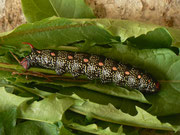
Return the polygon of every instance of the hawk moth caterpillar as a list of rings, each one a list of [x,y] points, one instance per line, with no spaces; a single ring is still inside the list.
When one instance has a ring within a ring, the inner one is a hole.
[[[86,75],[88,79],[92,80],[96,79],[100,79],[102,83],[108,83],[112,82],[116,85],[122,87],[127,87],[131,89],[136,89],[142,92],[146,92],[151,93],[158,91],[160,89],[159,82],[158,82],[154,79],[153,79],[151,75],[147,73],[145,73],[141,70],[130,65],[124,64],[121,63],[105,57],[96,55],[91,55],[86,53],[72,52],[68,51],[48,50],[39,50],[35,48],[29,43],[24,42],[26,43],[23,44],[28,44],[31,48],[31,54],[25,57],[20,63],[26,70],[33,66],[51,69],[56,71],[57,75],[61,75],[65,73],[71,73],[75,78],[81,75]]]

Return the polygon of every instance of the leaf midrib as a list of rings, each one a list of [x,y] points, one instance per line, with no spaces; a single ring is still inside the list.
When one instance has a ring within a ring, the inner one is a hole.
[[[52,26],[41,28],[32,29],[24,31],[17,31],[19,32],[14,31],[14,32],[4,36],[5,37],[0,37],[1,41],[1,43],[3,43],[3,39],[5,39],[9,37],[14,37],[22,35],[31,34],[38,32],[53,31],[53,30],[62,29],[80,27],[92,26],[95,24],[74,24],[76,25],[72,25],[68,26],[70,25],[58,26]]]
[[[58,13],[56,9],[53,5],[51,1],[52,0],[49,0],[49,2],[52,8],[58,17],[61,17],[59,13]],[[63,1],[61,1],[60,6],[62,2]]]

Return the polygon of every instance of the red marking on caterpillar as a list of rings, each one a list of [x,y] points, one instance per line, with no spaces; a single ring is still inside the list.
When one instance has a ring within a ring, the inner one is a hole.
[[[35,47],[31,44],[27,42],[22,42],[22,44],[26,44],[30,46],[32,50],[34,48]]]
[[[40,53],[42,52],[38,50],[37,53],[41,54]]]
[[[103,66],[104,64],[101,62],[99,62],[99,66]]]
[[[141,77],[141,75],[138,75],[138,79],[142,78]]]
[[[127,75],[130,75],[130,72],[129,71],[125,71],[126,76]]]
[[[68,59],[72,60],[74,58],[70,55],[69,54]]]
[[[51,56],[55,56],[55,53],[53,52],[51,52]]]
[[[85,75],[90,79],[97,79],[101,80],[102,83],[113,83],[119,86],[123,87],[127,87],[131,89],[136,89],[143,92],[148,92],[152,93],[158,91],[160,88],[160,83],[155,80],[154,80],[150,74],[146,73],[139,69],[132,66],[120,63],[109,58],[106,58],[102,56],[86,54],[87,53],[76,53],[67,51],[47,50],[39,50],[34,47],[29,43],[24,42],[24,44],[28,44],[31,48],[32,50],[31,54],[25,57],[20,63],[25,69],[36,66],[37,67],[42,67],[50,69],[55,70],[58,75],[62,75],[62,74],[67,72],[72,74],[75,78],[76,77],[80,75]],[[42,52],[38,54],[38,51]]]
[[[114,70],[112,71],[117,71],[117,68],[115,67],[111,68]]]
[[[83,60],[86,64],[89,60],[85,58],[85,59]]]

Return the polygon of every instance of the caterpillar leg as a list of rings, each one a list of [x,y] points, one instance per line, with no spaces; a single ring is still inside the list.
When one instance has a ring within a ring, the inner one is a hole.
[[[56,68],[55,71],[57,75],[63,75],[65,72],[66,71],[60,68]]]
[[[70,72],[71,73],[73,77],[77,77],[80,76],[81,72],[81,68],[79,63],[78,62],[74,62],[72,65]]]

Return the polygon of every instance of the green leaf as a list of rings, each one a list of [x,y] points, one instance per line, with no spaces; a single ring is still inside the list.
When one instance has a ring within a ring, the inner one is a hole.
[[[178,99],[180,95],[179,90],[179,84],[178,80],[180,80],[180,75],[178,74],[180,63],[180,57],[175,54],[175,53],[168,49],[147,49],[141,50],[126,46],[118,44],[111,48],[106,48],[98,47],[94,46],[94,47],[88,49],[88,53],[94,52],[94,53],[110,57],[119,61],[123,61],[124,62],[128,61],[129,64],[134,65],[140,67],[150,73],[156,78],[160,81],[161,89],[158,93],[153,94],[149,95],[145,95],[148,99],[153,105],[151,109],[149,111],[155,115],[168,115],[173,114],[180,113],[180,110],[178,109],[180,104]],[[120,97],[124,97],[132,99],[141,99],[136,95],[135,97],[135,94],[131,96],[128,92],[132,93],[135,91],[130,91],[126,90],[125,92],[119,90],[119,95],[117,90],[118,89],[114,89],[117,91],[113,91],[113,88],[117,88],[117,86],[113,87],[109,85],[105,85],[101,87],[98,87],[99,84],[94,83],[93,85],[85,84],[81,84],[77,85],[77,84],[74,86],[84,86],[89,85],[88,89],[97,90],[103,92],[101,93],[105,93],[105,89],[107,89],[106,94],[110,94],[111,92],[117,92],[113,94]],[[65,85],[59,82],[53,82],[52,84],[58,84]],[[108,91],[108,88],[112,88],[112,91]],[[35,82],[42,83],[44,82],[37,81]],[[72,87],[75,84],[71,84]],[[23,81],[22,79],[19,81]]]
[[[171,44],[174,46],[178,46],[178,40],[174,41],[178,36],[178,32],[174,33],[165,29],[160,27],[150,25],[142,25],[138,23],[133,22],[128,24],[128,21],[112,20],[105,19],[99,20],[93,19],[95,20],[81,19],[77,20],[61,19],[53,17],[55,18],[49,18],[33,24],[26,24],[21,26],[15,30],[7,34],[0,34],[3,35],[0,39],[0,44],[11,46],[17,49],[22,52],[21,55],[26,53],[22,51],[31,51],[25,45],[21,46],[21,42],[29,42],[35,45],[39,49],[54,49],[61,50],[63,49],[68,50],[79,51],[101,55],[112,58],[115,60],[130,64],[138,67],[145,70],[151,74],[160,81],[161,86],[161,90],[157,93],[150,95],[145,95],[148,101],[152,103],[152,107],[148,111],[153,114],[158,116],[165,115],[169,115],[176,114],[180,113],[179,106],[180,104],[178,99],[180,95],[179,90],[179,84],[178,80],[180,80],[179,69],[179,61],[180,57],[175,54],[174,52],[167,48],[166,49],[163,47],[167,47]],[[162,46],[158,49],[137,49],[135,45],[135,47],[127,46],[117,42],[120,42],[119,38],[125,43],[131,41],[128,41],[130,37],[134,37],[138,40],[143,40],[147,38],[147,42],[150,46],[151,41],[148,41],[153,39],[153,43],[156,44],[160,43]],[[137,100],[142,102],[143,96],[139,96],[140,92],[136,94],[138,95],[128,94],[127,88],[123,93],[121,89],[119,94],[115,93],[116,96]],[[21,81],[26,83],[33,81],[37,83],[45,83],[45,79],[42,79],[33,77],[29,80],[26,80],[25,77],[19,77],[15,82]],[[33,71],[46,73],[50,73],[54,74],[56,72],[45,69],[32,68],[28,71]],[[71,86],[77,86],[77,84],[75,85],[70,82],[66,83],[58,81],[50,82],[50,83],[58,85]],[[91,89],[91,86],[95,87],[92,89],[100,91],[99,84],[94,83],[85,88]],[[156,33],[161,33],[165,36],[164,39],[159,40]],[[20,66],[14,65],[14,67],[12,66],[9,68],[17,68],[21,71]],[[78,86],[82,86],[86,84],[78,84]],[[110,87],[116,90],[116,86]],[[173,40],[172,43],[170,42],[171,36]],[[0,65],[6,68],[8,67],[1,64]],[[109,88],[110,85],[103,86]],[[74,49],[75,44],[78,48]],[[158,28],[161,30],[157,32]],[[141,35],[146,34],[145,37]],[[147,33],[150,33],[150,37]],[[135,92],[133,90],[129,92]],[[111,94],[108,92],[105,94]],[[138,26],[140,28],[135,28]],[[105,89],[103,87],[102,91]],[[67,46],[60,46],[65,45]]]
[[[180,47],[180,40],[179,42],[180,30],[178,29],[174,29],[157,25],[140,22],[127,20],[109,19],[94,19],[91,21],[95,21],[95,24],[102,27],[108,31],[114,36],[118,36],[120,37],[122,42],[128,41],[130,40],[136,47],[143,48],[163,48],[171,46]]]
[[[115,48],[104,49],[106,48],[99,47],[95,47],[88,49],[89,53],[93,52],[101,55],[108,56],[119,61],[126,62],[128,61],[128,63],[135,66],[140,67],[145,70],[151,74],[158,80],[159,80],[161,88],[159,92],[150,95],[146,94],[145,96],[153,105],[151,109],[149,111],[155,115],[168,115],[173,114],[180,113],[179,107],[180,103],[178,99],[180,95],[179,90],[180,86],[179,88],[180,82],[179,84],[180,76],[179,72],[180,62],[180,56],[177,56],[175,53],[168,49],[145,49],[141,50],[123,45],[118,44],[113,47]]]
[[[98,134],[107,135],[125,135],[122,130],[120,130],[116,133],[111,131],[110,128],[103,129],[99,127],[95,124],[91,124],[86,126],[81,125],[77,123],[72,123],[68,125],[69,127],[73,129],[78,130],[85,132],[100,135]]]
[[[86,4],[84,0],[37,0],[31,0],[25,1],[27,0],[21,0],[22,4],[23,11],[27,21],[29,22],[33,22],[38,21],[42,19],[44,19],[48,17],[54,16],[70,18],[93,18],[95,17],[93,12],[91,8],[87,5]]]
[[[158,120],[156,116],[154,116],[142,109],[138,107],[136,107],[137,114],[134,116],[135,115],[130,115],[127,113],[122,112],[121,109],[117,109],[111,104],[106,105],[102,105],[97,103],[91,102],[87,100],[83,100],[83,99],[74,94],[74,95],[70,96],[74,99],[76,99],[75,104],[69,109],[80,114],[85,115],[89,117],[95,118],[101,120],[113,123],[126,125],[138,127],[148,128],[166,130],[176,130],[174,131],[180,130],[180,126],[175,126],[175,127],[168,123],[162,123]],[[57,93],[57,97],[61,98],[64,95],[58,94]]]
[[[27,21],[29,22],[33,22],[49,17],[56,15],[56,13],[53,8],[49,0],[31,0],[25,1],[27,0],[21,0],[23,12],[25,16]]]
[[[161,83],[162,87],[160,92],[154,96],[147,96],[149,100],[153,103],[154,109],[150,110],[153,114],[160,115],[166,115],[178,113],[180,112],[178,109],[173,109],[173,106],[176,101],[172,93],[177,93],[177,98],[179,94],[178,90],[175,85],[179,85],[174,83],[173,84],[173,80],[179,80],[174,75],[178,73],[178,65],[170,70],[173,70],[168,74],[168,70],[172,64],[180,58],[170,50],[161,48],[159,49],[144,49],[142,50],[127,46],[119,44],[112,44],[113,40],[114,41],[118,42],[114,36],[120,35],[124,40],[132,36],[137,37],[148,32],[158,27],[150,25],[142,25],[134,22],[128,23],[126,21],[101,19],[103,20],[71,20],[55,18],[51,18],[32,24],[28,24],[21,26],[8,35],[1,37],[2,44],[8,44],[16,47],[23,50],[27,50],[27,48],[24,44],[23,47],[20,43],[25,41],[34,43],[37,48],[42,49],[59,49],[64,47],[59,45],[67,45],[79,41],[85,40],[86,44],[80,42],[79,47],[76,51],[81,51],[89,53],[97,54],[112,58],[115,60],[120,61],[134,65],[143,69],[152,74],[156,79],[161,80],[169,80],[169,83],[172,84],[174,88],[168,87],[168,90],[164,90],[164,83]],[[143,96],[140,92],[136,92],[133,94],[129,94],[135,91],[130,92],[119,87],[120,91],[115,86],[111,88],[111,90],[114,88],[116,91],[115,96],[123,97],[136,100],[147,103],[147,102]],[[104,93],[110,94],[115,92],[104,91],[96,85],[95,89]],[[109,43],[112,48],[106,48],[101,44],[107,44]],[[36,69],[31,68],[30,71],[42,71],[42,69]],[[163,38],[166,40],[159,42],[164,43],[164,41],[168,41],[167,44],[170,44],[168,38]],[[78,25],[81,24],[87,24],[91,24],[92,27],[84,25]],[[165,107],[161,107],[164,102],[167,103]],[[177,103],[175,108],[179,108],[179,103]],[[91,86],[85,87],[91,90],[92,84]],[[136,26],[140,26],[139,30],[138,32]],[[74,22],[78,27],[73,27]],[[69,49],[65,47],[65,50],[71,50]],[[157,42],[152,43],[158,43],[159,40],[156,40]],[[166,96],[162,96],[164,92]],[[125,30],[123,32],[122,26]],[[164,32],[168,32],[165,29]],[[72,87],[75,84],[71,84]],[[61,85],[65,84],[59,83]],[[93,44],[93,47],[90,46]],[[61,38],[57,37],[61,36]],[[50,70],[43,70],[46,71]],[[92,85],[95,86],[95,84]]]
[[[94,118],[110,122],[120,124],[129,125],[137,127],[141,127],[148,128],[165,130],[179,130],[180,127],[176,127],[177,129],[168,123],[161,123],[157,118],[157,117],[150,114],[142,109],[138,107],[136,107],[138,113],[134,116],[124,113],[119,109],[119,110],[115,108],[112,104],[104,105],[102,105],[87,101],[82,102],[84,103],[78,103],[72,106],[71,110],[84,115],[88,115]],[[74,95],[73,97],[77,98],[78,97]]]
[[[180,115],[178,114],[176,115],[172,115],[168,116],[158,117],[163,123],[167,122],[174,126],[174,127],[178,128],[180,124],[179,118],[180,120]],[[177,135],[180,133],[178,130]]]
[[[61,17],[72,18],[95,18],[94,14],[91,8],[86,4],[84,0],[50,0],[50,2],[57,15],[57,16]]]
[[[173,40],[172,45],[180,48],[180,37],[179,39],[180,35],[180,29],[171,28],[167,28],[167,29],[171,35]]]
[[[124,40],[132,36],[136,37],[156,28],[156,26],[147,25],[149,26],[147,28],[146,25],[141,25],[136,22],[134,26],[124,22],[119,20],[115,21],[101,20],[71,20],[54,18],[50,18],[33,24],[28,24],[21,26],[15,30],[11,34],[1,37],[2,44],[16,45],[14,46],[23,50],[27,50],[26,45],[22,46],[17,44],[25,41],[35,43],[36,48],[45,49],[49,48],[52,49],[61,49],[64,47],[59,45],[64,45],[83,40],[87,41],[85,44],[81,43],[79,45],[79,49],[75,49],[76,51],[80,51],[102,55],[112,58],[115,60],[130,64],[141,68],[152,74],[157,80],[162,80],[161,85],[161,90],[158,94],[154,94],[150,96],[146,95],[149,101],[153,102],[153,108],[148,111],[156,115],[166,115],[175,114],[180,112],[179,108],[179,104],[176,100],[179,96],[178,83],[173,83],[174,80],[179,80],[178,74],[178,70],[179,64],[178,65],[179,57],[170,50],[161,48],[157,49],[145,49],[141,50],[132,47],[119,44],[112,44],[112,41],[115,41],[114,36],[120,35]],[[89,89],[93,86],[94,88],[92,89],[100,92],[126,98],[140,101],[141,102],[148,103],[140,92],[130,91],[127,90],[116,86],[112,86],[110,91],[108,91],[103,88],[99,88],[99,85],[94,83],[93,85],[83,86]],[[111,48],[106,48],[101,45],[102,47],[95,45],[91,47],[92,44],[86,44],[90,42],[96,44],[103,44],[110,43]],[[78,24],[84,24],[88,22],[94,27],[87,27],[83,25],[78,25],[78,27],[71,27],[73,23]],[[166,79],[171,86],[165,87],[165,83],[162,82]],[[42,69],[32,68],[28,71],[42,71]],[[58,26],[63,26],[63,31],[53,28]],[[26,80],[24,79],[18,80],[24,82],[33,81],[33,80]],[[65,84],[53,82],[54,84],[65,85]],[[135,29],[139,25],[139,32]],[[64,32],[70,36],[63,36]],[[43,72],[47,70],[50,74],[49,70],[43,69]],[[71,50],[69,49],[65,47],[65,50]],[[125,31],[120,27],[124,26],[124,30]],[[161,40],[160,42],[165,43],[164,41]],[[107,87],[111,87],[109,85],[103,87]],[[77,34],[77,31],[82,33]],[[58,36],[62,37],[61,40]],[[170,44],[168,40],[167,44]],[[72,83],[71,86],[75,86]],[[39,82],[39,81],[34,80],[34,81]],[[110,27],[112,24],[112,28]]]
[[[42,86],[35,85],[31,86],[36,88],[29,88],[26,86],[22,84],[16,84],[15,86],[21,89],[38,96],[42,98],[44,98],[51,95],[52,93],[57,92],[64,95],[64,97],[67,97],[75,93],[76,94],[81,97],[81,98],[91,100],[89,101],[94,102],[96,103],[105,105],[109,103],[113,104],[116,108],[120,108],[123,112],[128,113],[132,115],[138,114],[137,113],[135,107],[136,106],[138,106],[142,108],[149,108],[149,105],[144,104],[139,102],[135,102],[135,101],[122,98],[111,96],[104,94],[92,91],[91,91],[88,89],[86,89],[78,87],[67,87],[53,86],[49,84],[48,85],[48,86],[43,84],[43,86]],[[49,92],[47,92],[47,89],[49,89]],[[41,90],[39,89],[37,88],[41,88]],[[53,89],[56,88],[57,90]],[[43,87],[45,88],[42,88]]]
[[[0,112],[0,134],[2,135],[6,135],[11,133],[11,129],[15,127],[16,122],[16,118],[17,108],[15,107],[11,107],[13,108],[10,108],[2,112]]]
[[[18,115],[19,118],[23,118],[31,120],[36,120],[45,121],[51,123],[57,122],[57,121],[61,120],[63,114],[68,108],[74,104],[74,100],[72,99],[67,98],[59,99],[54,95],[53,95],[48,98],[46,98],[40,101],[39,102],[35,101],[31,104],[29,105],[26,103],[25,103],[20,106],[20,111]]]
[[[120,125],[119,124],[115,124],[103,121],[97,120],[98,119],[94,119],[91,117],[85,116],[74,112],[69,110],[67,111],[66,111],[62,120],[62,121],[66,127],[71,128],[69,129],[73,129],[73,127],[69,126],[73,123],[79,124],[79,125],[83,126],[87,126],[91,124],[96,124],[99,129],[103,129],[110,128],[112,132],[117,132],[120,127]]]
[[[104,85],[97,83],[94,82],[94,83],[91,82],[83,84],[85,83],[81,82],[83,83],[76,83],[69,81],[52,81],[54,82],[49,82],[49,84],[56,85],[58,88],[58,86],[69,87],[76,86],[89,89],[90,90],[99,92],[113,96],[120,97],[137,101],[144,103],[150,104],[149,101],[147,101],[143,94],[140,91],[136,90],[129,90],[118,86],[105,84]],[[46,79],[39,79],[31,78],[30,80],[24,79],[26,78],[22,76],[18,76],[15,82],[16,83],[30,83],[34,82],[38,85],[45,85],[46,83]]]
[[[154,25],[150,25],[138,22],[126,21],[122,20],[100,19],[92,19],[94,20],[86,19],[75,19],[77,20],[52,17],[35,23],[29,24],[25,24],[6,34],[2,34],[0,40],[0,44],[4,44],[15,45],[17,48],[27,50],[27,46],[20,44],[23,42],[29,42],[39,49],[59,49],[60,45],[65,45],[80,42],[84,42],[90,44],[97,44],[101,45],[119,41],[118,36],[122,42],[126,41],[128,38],[133,37],[137,38],[138,43],[139,42],[138,37],[140,36],[140,39],[146,41],[146,49],[149,45],[152,49],[152,44],[156,44],[155,48],[162,47],[166,47],[170,46],[172,41],[170,33],[164,28]],[[148,35],[141,36],[141,35],[146,34]],[[164,38],[158,38],[162,36]],[[132,42],[133,43],[136,41]]]
[[[139,129],[138,129],[134,127],[124,126],[117,124],[112,123],[99,120],[90,118],[86,116],[86,117],[83,116],[74,112],[70,111],[66,111],[64,118],[62,121],[64,124],[66,126],[73,129],[73,127],[67,125],[76,124],[78,123],[78,127],[77,125],[76,129],[81,131],[81,130],[85,131],[86,129],[83,128],[88,127],[88,125],[92,125],[92,127],[94,127],[97,132],[97,128],[98,129],[102,132],[104,132],[104,134],[107,134],[106,129],[110,130],[111,132],[109,134],[111,133],[118,134],[116,133],[123,134],[123,132],[128,135],[130,134],[133,135],[139,135],[138,132]],[[88,129],[87,128],[87,133],[88,131],[92,133],[94,131],[92,130]],[[81,128],[82,126],[82,129]]]
[[[15,94],[7,93],[4,88],[5,87],[0,87],[0,112],[4,111],[13,107],[17,107],[22,103],[31,99],[33,98],[26,98],[14,95]]]
[[[52,123],[52,122],[56,122],[61,119],[62,113],[65,111],[61,112],[62,108],[60,110],[61,113],[58,112],[59,110],[57,106],[61,106],[63,104],[66,109],[67,109],[68,103],[67,101],[75,101],[75,103],[70,109],[74,111],[83,115],[87,115],[87,116],[105,121],[119,124],[123,124],[128,125],[140,127],[157,129],[166,130],[178,130],[180,126],[173,127],[168,123],[162,123],[154,116],[150,114],[144,110],[138,107],[136,107],[137,113],[138,111],[137,115],[133,116],[123,112],[119,109],[119,110],[115,108],[112,104],[104,105],[99,104],[95,103],[85,100],[82,99],[76,95],[70,96],[65,96],[60,94],[56,94],[56,98],[54,95],[37,102],[36,101],[29,105],[25,103],[20,105],[19,109],[20,113],[18,115],[19,118],[23,119],[27,119],[41,121]],[[12,100],[14,99],[10,99],[8,100]],[[10,97],[5,97],[8,98]]]
[[[63,126],[61,126],[59,130],[61,130],[59,132],[61,133],[58,135],[76,135],[69,130]]]
[[[0,134],[4,135],[9,134],[11,134],[11,130],[14,126],[15,128],[16,121],[17,109],[20,104],[31,99],[32,98],[26,98],[20,97],[10,93],[6,92],[5,88],[4,87],[0,87]]]
[[[135,47],[136,45],[136,47],[141,49],[146,48],[168,48],[170,47],[172,42],[172,38],[168,32],[165,28],[158,28],[153,31],[148,32],[146,35],[144,34],[137,37],[138,38],[132,37],[127,40],[134,44]]]
[[[76,101],[75,102],[75,104],[69,109],[75,112],[79,113],[83,115],[86,115],[90,117],[105,121],[114,123],[128,125],[138,127],[151,128],[155,129],[168,130],[179,130],[180,127],[179,126],[173,127],[168,123],[161,123],[157,118],[157,117],[150,114],[144,110],[138,107],[136,107],[137,114],[134,116],[135,115],[130,115],[127,113],[122,112],[122,110],[118,109],[115,108],[112,104],[104,105],[103,105],[86,100],[81,99],[81,98],[74,94],[73,96],[65,96],[60,94],[56,94],[57,97],[60,98],[71,98]],[[30,118],[26,115],[20,117],[23,119],[28,119]],[[39,116],[36,120],[41,120],[43,119]],[[45,117],[49,117],[49,115],[45,113],[44,118],[46,114],[47,116]],[[36,114],[32,114],[34,118],[34,116]],[[45,94],[46,95],[47,95],[46,91]],[[45,120],[45,121],[49,122],[46,120]]]
[[[18,124],[17,125],[13,130],[12,128],[12,133],[8,135],[42,135],[40,134],[45,135],[59,135],[57,126],[56,125],[42,122],[34,121],[25,121],[27,122],[23,122]]]
[[[102,19],[75,19],[77,20],[52,17],[32,24],[26,24],[19,27],[14,30],[14,31],[2,34],[1,35],[0,44],[16,45],[16,47],[25,49],[26,47],[21,45],[22,42],[29,42],[39,49],[43,49],[48,48],[54,49],[54,48],[58,49],[60,45],[65,45],[74,43],[79,42],[85,42],[93,44],[107,44],[115,41],[119,41],[118,36],[122,42],[129,41],[134,44],[140,48],[153,48],[170,47],[170,45],[176,46],[180,46],[178,40],[178,30],[173,30],[155,25],[152,25],[143,23],[124,20]]]
[[[147,102],[147,100],[142,93],[137,90],[135,90],[131,91],[124,88],[112,85],[108,85],[100,84],[100,82],[96,83],[91,83],[80,85],[79,86],[84,88],[91,89],[95,91],[96,91],[107,94],[108,95],[112,95],[117,97],[121,97],[124,98],[138,101],[143,103],[147,103],[150,104],[148,100]]]
[[[25,24],[17,28],[7,35],[0,37],[0,44],[9,45],[16,47],[19,51],[30,51],[30,48],[26,45],[22,45],[22,42],[29,42],[39,49],[57,49],[61,48],[60,45],[67,45],[79,42],[86,43],[87,45],[100,44],[107,44],[112,42],[117,42],[117,38],[111,35],[109,32],[90,21],[78,21],[74,20],[62,19],[56,17],[52,17],[35,23]]]

